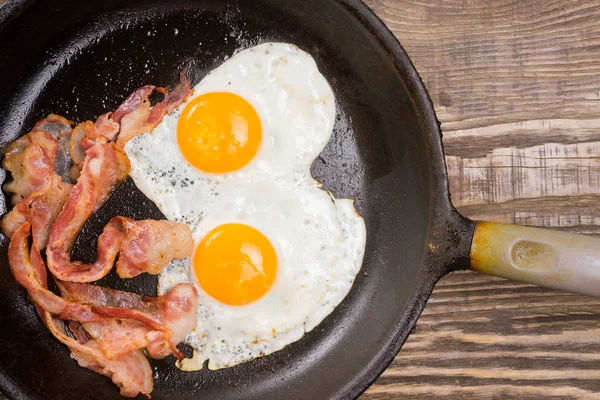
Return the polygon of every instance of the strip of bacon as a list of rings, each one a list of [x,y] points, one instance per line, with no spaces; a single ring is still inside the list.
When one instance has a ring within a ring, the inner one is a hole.
[[[117,274],[122,278],[132,278],[142,273],[157,274],[165,268],[174,258],[181,259],[188,257],[193,252],[193,243],[190,229],[184,224],[164,220],[158,221],[151,220],[141,221],[136,221],[123,217],[117,217],[125,234],[116,268]]]
[[[113,266],[117,254],[121,254],[116,265],[116,271],[121,278],[130,278],[143,273],[157,274],[175,258],[183,259],[192,253],[193,247],[191,232],[187,225],[165,220],[157,221],[151,220],[137,221],[124,217],[115,217],[108,222],[98,239],[97,260],[92,264],[84,264],[78,261],[71,261],[70,256],[71,249],[79,230],[68,232],[57,239],[47,248],[48,265],[53,274],[60,280],[76,282],[91,282],[99,279],[107,274]],[[59,217],[52,229],[56,227],[61,222]]]
[[[35,124],[33,130],[42,130],[49,133],[55,138],[69,135],[71,131],[71,127],[73,122],[59,115],[53,114],[49,114],[46,118],[42,119]]]
[[[151,304],[147,299],[135,293],[105,288],[103,286],[72,282],[64,281],[57,281],[57,285],[65,298],[76,300],[82,303],[91,305],[97,309],[118,308],[145,313],[160,318],[158,309]]]
[[[139,296],[132,293],[116,291],[93,285],[83,285],[86,289],[97,296],[97,300],[80,301],[83,299],[59,297],[47,289],[47,281],[46,268],[38,248],[34,241],[30,252],[28,242],[30,234],[31,222],[25,222],[16,231],[9,244],[8,253],[9,264],[14,277],[27,291],[32,301],[39,307],[63,320],[71,320],[81,322],[99,322],[104,321],[108,318],[131,319],[147,325],[151,329],[164,332],[166,340],[170,340],[172,333],[155,308],[140,308]],[[109,298],[121,300],[109,302]],[[128,309],[131,305],[136,305],[135,309]],[[127,299],[131,299],[128,303]]]
[[[54,221],[60,212],[67,199],[72,187],[70,183],[64,182],[59,175],[55,174],[52,185],[46,191],[32,196],[29,206],[29,214],[32,225],[33,237],[37,245],[38,249],[45,249],[47,245],[51,227]]]
[[[149,344],[154,334],[161,336],[163,344],[165,341],[163,332],[153,330],[138,322],[130,320],[107,319],[100,322],[83,322],[82,326],[91,338],[95,339],[104,355],[109,359],[116,359],[132,351],[146,348]]]
[[[126,115],[132,113],[137,109],[142,106],[146,106],[150,107],[148,98],[156,88],[155,86],[151,85],[146,85],[137,89],[133,92],[124,100],[111,117],[114,122],[120,123],[122,118]]]
[[[86,150],[92,146],[100,139],[105,139],[109,141],[114,141],[119,131],[120,127],[119,123],[111,118],[113,114],[110,112],[99,116],[95,123],[91,121],[85,121],[77,125],[74,129],[70,137],[69,148],[70,154],[74,165],[78,170],[82,170]]]
[[[95,129],[92,121],[84,121],[75,126],[70,137],[69,148],[70,155],[73,163],[75,167],[79,170],[83,169],[83,165],[85,158],[86,152],[86,148],[81,144],[83,140],[90,133],[87,133]]]
[[[55,276],[61,280],[80,282],[90,282],[100,279],[108,273],[118,253],[123,234],[112,226],[107,226],[99,239],[98,259],[94,264],[88,265],[70,261],[70,251],[83,225],[90,215],[100,207],[126,176],[129,168],[127,157],[121,150],[125,143],[133,137],[153,129],[162,119],[166,113],[171,111],[185,100],[191,93],[190,82],[183,70],[178,86],[170,93],[165,92],[164,100],[151,108],[148,97],[156,87],[145,86],[133,92],[112,115],[106,114],[97,120],[96,124],[84,123],[77,126],[72,133],[70,147],[75,165],[81,164],[81,173],[66,202],[50,231],[47,251],[48,267]],[[145,245],[144,250],[153,249],[150,255],[143,259],[140,249],[141,241],[134,238],[125,241],[123,259],[117,266],[117,272],[123,277],[132,277],[144,272],[157,273],[168,264],[173,257],[185,253],[175,246],[173,250],[173,244],[188,234],[175,227],[167,232],[175,240],[167,241],[161,239],[152,241],[159,247]],[[98,134],[100,127],[107,127],[112,136],[114,125],[110,123],[109,119],[116,123],[120,122],[120,130],[116,145],[108,142],[106,137]],[[148,231],[158,232],[149,222],[146,229],[136,227],[134,233],[149,238]],[[82,164],[80,147],[88,148]],[[191,238],[183,243],[188,245],[190,254],[191,250]]]
[[[0,227],[2,231],[8,238],[12,238],[15,232],[21,225],[29,220],[29,205],[27,201],[22,200],[10,211],[4,215],[0,223]]]
[[[9,244],[8,252],[9,264],[13,275],[19,284],[21,284],[28,292],[31,299],[38,307],[55,315],[61,315],[66,319],[71,319],[79,321],[98,321],[103,320],[106,316],[95,314],[92,310],[91,306],[82,305],[76,302],[72,302],[56,295],[47,289],[47,279],[46,270],[39,252],[34,242],[30,254],[28,240],[31,229],[31,222],[24,222],[15,232]]]
[[[172,353],[181,359],[184,355],[175,347],[195,327],[199,293],[190,284],[178,285],[161,297],[144,299],[132,293],[113,291],[93,285],[57,281],[64,297],[57,296],[47,289],[46,267],[40,253],[46,244],[49,267],[58,278],[81,282],[97,280],[106,274],[121,251],[116,273],[123,277],[132,277],[144,272],[157,274],[174,258],[186,258],[192,251],[191,233],[185,225],[166,221],[134,221],[120,216],[111,220],[98,240],[98,261],[89,265],[70,261],[70,251],[83,225],[90,215],[103,205],[127,174],[130,164],[121,149],[128,140],[157,126],[165,115],[184,102],[192,92],[184,70],[180,82],[173,91],[147,86],[136,90],[115,112],[101,115],[95,123],[84,122],[71,131],[72,122],[53,114],[38,122],[32,131],[12,144],[5,155],[4,166],[15,179],[4,188],[13,193],[13,210],[4,217],[1,226],[4,232],[12,237],[9,247],[9,263],[16,280],[25,287],[47,326],[57,338],[71,348],[72,356],[82,366],[108,376],[120,387],[122,395],[132,397],[140,393],[149,395],[153,385],[151,371],[142,349],[151,357],[161,358]],[[148,98],[154,90],[165,95],[164,99],[152,107]],[[73,332],[78,341],[68,337],[60,320],[70,320]],[[74,187],[61,180],[61,176],[66,180],[78,181]],[[32,230],[34,239],[29,252],[28,240]]]
[[[144,329],[138,322],[131,321],[118,326],[114,324],[84,324],[85,329],[104,346],[107,354],[117,354],[128,346],[132,348],[146,347],[149,356],[156,358],[161,358],[172,353],[180,359],[184,357],[174,345],[179,344],[195,326],[199,297],[195,288],[189,284],[180,284],[173,287],[169,292],[156,298],[144,298],[136,294],[132,293],[108,289],[100,286],[69,282],[57,282],[64,297],[76,300],[82,303],[92,304],[95,311],[101,314],[110,309],[110,315],[114,317],[116,308],[122,310],[124,319],[132,312],[139,312],[152,315],[161,320],[169,330],[169,337],[165,336],[164,331],[157,329]],[[128,344],[123,339],[130,327],[132,335]]]
[[[49,114],[47,117],[37,122],[34,126],[33,130],[42,130],[50,134],[58,142],[58,153],[56,154],[55,169],[56,172],[67,181],[71,180],[69,172],[70,168],[69,140],[72,130],[72,126],[73,122],[61,116],[54,114]]]
[[[195,328],[197,320],[196,315],[199,302],[199,296],[195,287],[190,284],[179,284],[171,288],[165,295],[151,299],[152,304],[159,309],[162,319],[172,332],[171,342],[175,344],[179,343]]]
[[[69,145],[70,151],[74,164],[81,170],[83,163],[85,150],[91,147],[100,137],[104,137],[111,141],[116,140],[117,148],[122,149],[127,142],[136,136],[149,131],[156,127],[162,120],[165,115],[171,112],[185,101],[192,93],[191,85],[187,76],[187,68],[180,73],[180,80],[174,89],[170,92],[165,88],[148,85],[140,87],[130,94],[121,104],[114,113],[108,113],[99,117],[95,123],[88,121],[81,123],[74,129]],[[152,106],[149,97],[155,91],[164,95],[164,99]]]
[[[154,106],[150,115],[147,121],[148,124],[155,126],[159,123],[165,115],[170,113],[180,105],[193,93],[190,82],[187,76],[188,70],[188,66],[186,66],[180,74],[180,78],[178,83],[172,91],[168,92],[163,88],[161,92],[165,95],[165,98]]]
[[[68,329],[79,343],[84,344],[88,341],[92,339],[92,338],[82,326],[81,323],[74,321],[69,321],[68,324]]]
[[[120,395],[127,397],[134,397],[141,393],[149,398],[153,388],[152,370],[148,361],[141,350],[135,350],[113,360],[108,359],[100,349],[97,341],[92,339],[82,343],[66,335],[64,324],[60,321],[52,317],[50,313],[44,312],[42,316],[43,321],[54,336],[71,350],[71,357],[77,361],[80,366],[109,377],[120,389]]]
[[[61,177],[55,173],[55,162],[59,146],[57,140],[53,135],[57,135],[70,132],[70,121],[52,114],[37,123],[34,130],[16,141],[9,147],[4,162],[4,167],[11,171],[14,179],[4,187],[6,191],[14,192],[13,201],[19,201],[11,211],[4,216],[0,225],[4,233],[10,238],[16,229],[25,221],[32,220],[34,238],[39,248],[45,248],[51,224],[63,205],[71,185],[62,181]]]
[[[56,217],[62,208],[72,185],[61,180],[60,176],[55,174],[50,187],[35,193],[22,200],[8,213],[3,217],[0,226],[2,232],[10,238],[13,235],[17,228],[27,221],[32,221],[34,239],[38,248],[44,249],[47,244],[50,227]]]
[[[198,294],[195,288],[188,284],[177,285],[166,294],[157,298],[143,298],[137,294],[104,288],[100,286],[56,281],[64,297],[57,296],[47,289],[46,269],[40,254],[34,243],[29,254],[28,241],[31,223],[25,222],[15,233],[9,245],[9,263],[14,277],[28,292],[31,299],[41,312],[48,312],[59,319],[81,322],[83,326],[97,342],[105,357],[110,360],[116,359],[132,351],[145,347],[149,357],[162,358],[172,353],[180,359],[184,356],[175,346],[195,327],[198,302]]]
[[[13,194],[10,202],[14,205],[34,193],[47,189],[53,181],[54,177],[55,160],[58,149],[58,143],[50,133],[40,130],[34,130],[13,142],[6,151],[3,163],[4,169],[10,171],[13,179],[11,182],[4,185],[4,190]]]
[[[143,133],[148,132],[155,128],[162,120],[165,115],[171,112],[180,105],[193,93],[187,75],[187,68],[180,73],[180,80],[176,87],[170,92],[164,88],[156,88],[152,86],[145,86],[132,93],[129,97],[113,115],[113,120],[120,120],[121,127],[116,144],[118,148],[123,148],[126,143],[133,138]],[[160,102],[151,107],[149,97],[153,90],[155,90],[164,95],[164,99]]]
[[[112,118],[114,113],[110,112],[104,114],[97,118],[96,123],[95,121],[94,126],[96,137],[104,137],[113,142],[118,134],[120,127],[118,121]]]
[[[70,252],[75,241],[86,220],[103,204],[125,178],[129,168],[128,160],[125,154],[115,149],[111,143],[99,140],[86,153],[86,158],[81,175],[71,190],[62,210],[55,220],[51,228],[46,252],[49,270],[60,280],[73,280],[81,282],[90,282],[100,279],[109,271],[116,256],[116,252],[110,253],[99,253],[99,259],[95,264],[87,265],[70,261]],[[108,241],[120,241],[122,237],[115,237],[103,234]],[[108,245],[109,250],[115,245]]]
[[[118,133],[120,128],[119,124],[111,119],[112,112],[108,112],[97,118],[96,122],[86,121],[77,126],[70,138],[69,147],[71,157],[73,164],[70,175],[76,182],[84,163],[86,150],[93,146],[99,138],[105,138],[109,141],[114,141]]]
[[[123,148],[126,142],[139,135],[153,129],[158,124],[153,124],[147,122],[151,114],[151,103],[148,97],[155,88],[152,86],[145,86],[137,90],[128,98],[124,104],[130,103],[133,108],[121,117],[120,124],[120,132],[116,144],[118,148]],[[145,96],[140,102],[136,102],[143,96]],[[153,89],[148,91],[149,87]],[[162,88],[157,89],[162,91]],[[119,111],[117,109],[116,115]]]

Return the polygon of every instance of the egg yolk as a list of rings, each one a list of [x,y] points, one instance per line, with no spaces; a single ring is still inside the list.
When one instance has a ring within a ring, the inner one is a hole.
[[[271,243],[261,232],[247,225],[234,223],[218,226],[205,236],[196,248],[193,261],[196,275],[199,283],[203,290],[218,301],[231,305],[244,305],[255,301],[263,296],[270,288],[275,280],[277,267],[277,256]]]
[[[187,104],[179,119],[177,129],[178,144],[183,155],[190,164],[203,171],[211,173],[225,173],[234,171],[244,166],[255,156],[262,139],[262,129],[260,119],[255,109],[244,99],[236,94],[225,92],[212,92],[198,96]]]

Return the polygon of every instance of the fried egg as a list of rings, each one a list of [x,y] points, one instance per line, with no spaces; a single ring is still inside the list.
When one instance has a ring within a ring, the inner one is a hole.
[[[207,359],[209,369],[225,368],[272,353],[297,340],[321,322],[346,297],[361,266],[365,246],[366,232],[364,222],[349,199],[336,199],[311,177],[310,165],[322,150],[332,134],[335,112],[335,100],[332,90],[310,55],[291,44],[267,43],[239,52],[212,71],[194,87],[194,94],[177,110],[167,117],[153,130],[130,141],[125,148],[131,164],[130,175],[140,190],[155,203],[168,219],[186,223],[192,229],[195,251],[191,258],[171,263],[159,276],[159,292],[163,293],[177,283],[192,282],[200,293],[197,327],[185,340],[194,350],[193,357],[177,364],[183,370],[200,370]]]

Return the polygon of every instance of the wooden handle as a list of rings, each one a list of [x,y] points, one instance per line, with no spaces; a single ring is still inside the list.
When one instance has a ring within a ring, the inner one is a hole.
[[[470,256],[470,267],[478,272],[547,287],[600,297],[600,239],[588,236],[523,226],[486,222],[477,222],[473,239]]]

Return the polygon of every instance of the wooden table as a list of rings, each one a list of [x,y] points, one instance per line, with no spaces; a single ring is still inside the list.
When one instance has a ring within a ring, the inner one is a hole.
[[[600,236],[600,0],[505,0],[366,0],[400,39],[426,84],[442,124],[453,202],[464,215],[472,218],[540,226]],[[501,399],[510,397],[522,399],[600,399],[600,299],[558,292],[471,273],[457,273],[442,279],[399,356],[362,399]]]
[[[600,1],[546,0],[366,0],[403,44],[427,86],[442,126],[453,202],[463,215],[476,219],[549,227],[572,232],[600,235]],[[549,290],[468,272],[453,274],[441,280],[403,350],[362,399],[569,399],[600,399],[600,299]]]

